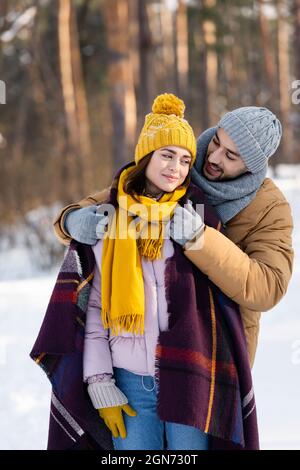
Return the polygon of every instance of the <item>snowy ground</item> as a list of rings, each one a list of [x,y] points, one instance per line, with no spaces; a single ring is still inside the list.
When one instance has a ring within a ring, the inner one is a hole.
[[[294,270],[287,294],[278,305],[269,312],[263,313],[262,317],[259,343],[253,371],[253,376],[257,405],[261,445],[262,449],[300,449],[300,314],[299,299],[298,295],[300,291],[300,174],[298,169],[297,173],[298,177],[276,180],[276,184],[280,187],[291,204],[294,222],[294,229],[293,240],[295,252],[295,259]]]
[[[1,382],[0,393],[0,449],[46,449],[50,397],[50,386],[44,372],[28,357],[39,329],[55,282],[56,270],[47,276],[38,276],[15,280],[13,273],[9,277],[10,281],[0,281],[0,378]],[[300,288],[300,173],[298,169],[298,178],[294,175],[275,181],[282,189],[291,204],[294,218],[294,244],[296,255],[294,272],[287,295],[272,311],[262,315],[260,338],[253,374],[257,405],[261,444],[261,449],[300,449],[300,310],[297,299]],[[6,267],[14,265],[11,259],[6,258]],[[20,269],[16,278],[20,278]],[[4,261],[0,256],[2,267]]]

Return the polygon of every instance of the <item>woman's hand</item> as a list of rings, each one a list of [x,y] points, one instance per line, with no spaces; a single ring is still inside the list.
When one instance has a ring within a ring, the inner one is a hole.
[[[122,414],[122,410],[129,416],[133,417],[137,415],[137,412],[127,404],[119,406],[98,409],[99,415],[104,421],[106,425],[110,430],[115,438],[120,436],[122,439],[126,438],[126,430]]]

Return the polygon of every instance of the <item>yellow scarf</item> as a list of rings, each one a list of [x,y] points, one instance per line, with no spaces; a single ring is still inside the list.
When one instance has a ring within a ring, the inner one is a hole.
[[[150,260],[161,258],[161,249],[163,244],[165,224],[171,217],[177,204],[186,192],[186,188],[181,186],[171,193],[165,193],[158,202],[146,196],[135,195],[135,199],[123,191],[124,181],[134,167],[129,167],[121,173],[118,184],[118,206],[110,223],[109,231],[105,235],[103,242],[101,287],[102,303],[101,319],[105,328],[111,328],[113,334],[118,335],[123,330],[137,334],[144,334],[144,287],[141,260],[141,255]],[[136,239],[136,226],[134,220],[136,214],[140,219],[138,230],[140,238]]]

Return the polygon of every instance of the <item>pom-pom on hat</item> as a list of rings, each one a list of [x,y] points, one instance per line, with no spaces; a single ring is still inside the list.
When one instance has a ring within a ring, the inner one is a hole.
[[[152,106],[152,113],[147,114],[145,118],[145,122],[139,137],[135,150],[135,162],[137,163],[145,156],[151,152],[168,145],[180,146],[187,149],[191,154],[192,160],[191,164],[194,163],[196,156],[196,139],[193,131],[187,120],[184,119],[185,103],[179,98],[172,94],[164,93],[156,97]]]

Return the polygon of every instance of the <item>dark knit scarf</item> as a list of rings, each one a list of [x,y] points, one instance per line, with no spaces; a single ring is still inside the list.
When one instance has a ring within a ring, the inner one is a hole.
[[[211,435],[212,449],[259,449],[255,402],[245,336],[238,306],[228,298],[201,272],[186,258],[180,246],[174,243],[174,254],[166,263],[166,291],[169,316],[169,330],[159,334],[156,356],[156,376],[158,380],[158,414],[161,420],[194,426]],[[72,241],[63,261],[39,334],[30,355],[44,370],[52,385],[52,394],[48,445],[48,449],[113,449],[111,434],[93,407],[87,392],[87,386],[83,381],[83,353],[86,313],[95,264],[94,254],[90,246]],[[211,208],[205,205],[205,224],[220,229],[221,225]],[[189,198],[195,203],[204,203],[203,193],[192,184],[185,198]],[[115,203],[116,187],[114,183],[111,192],[111,202]]]

